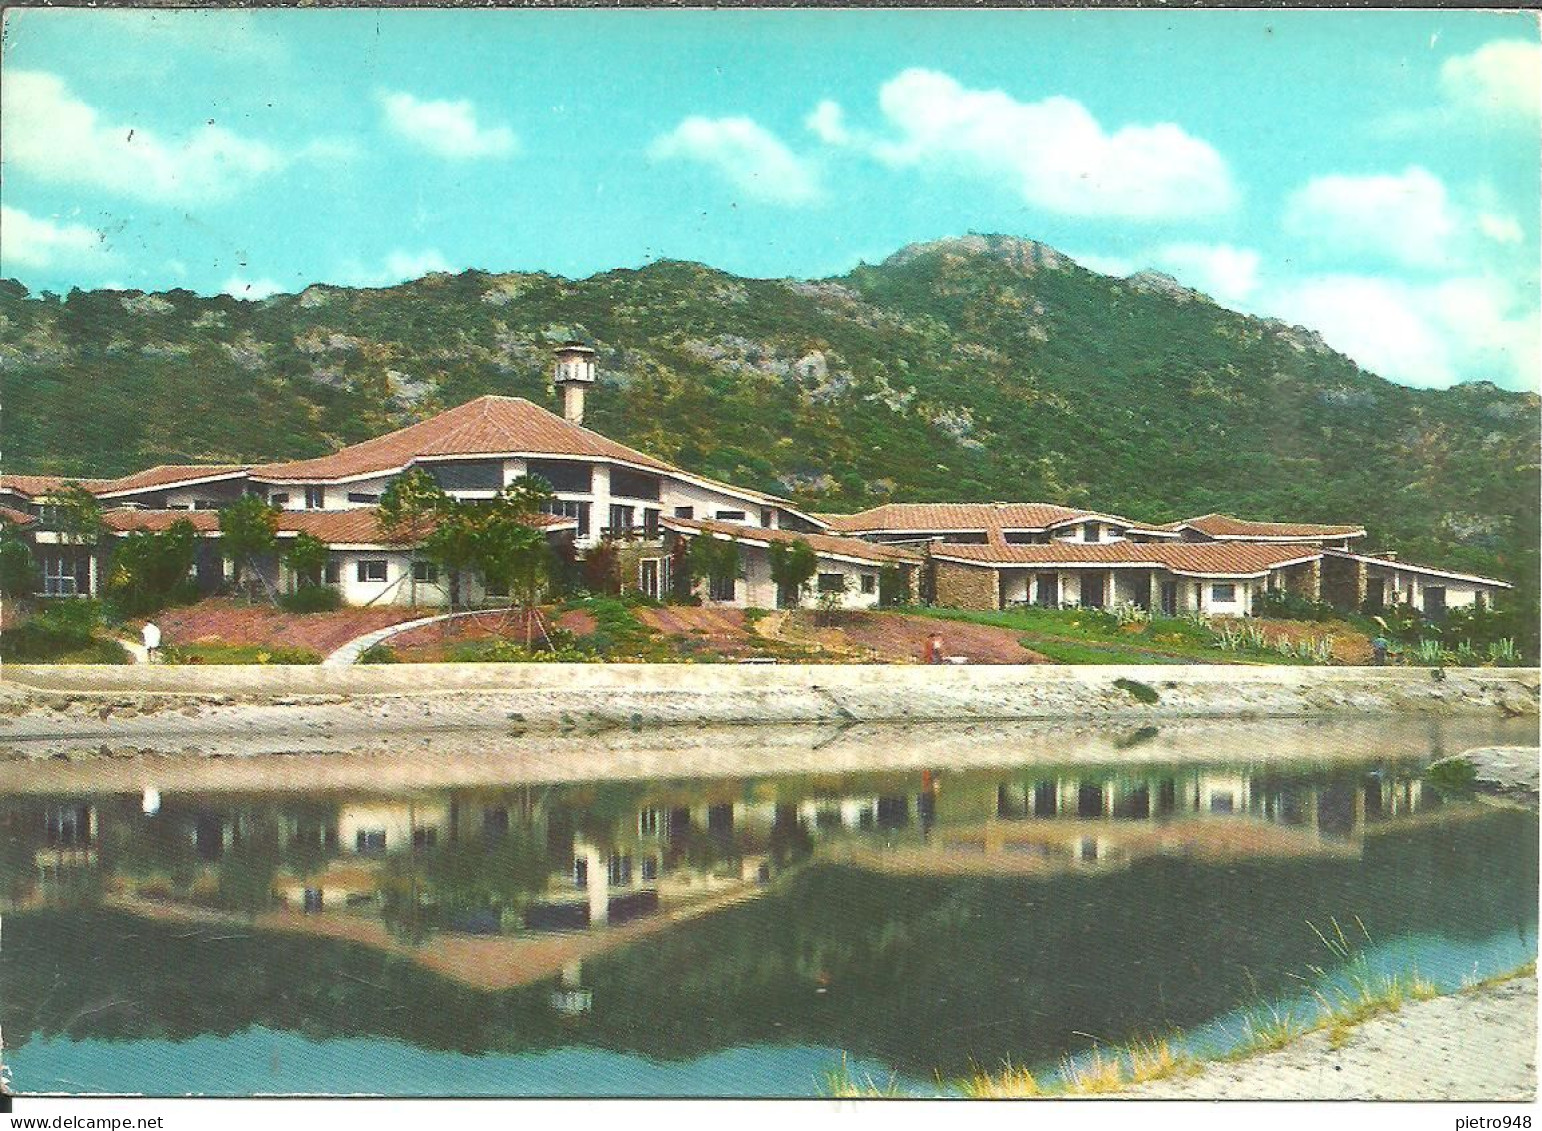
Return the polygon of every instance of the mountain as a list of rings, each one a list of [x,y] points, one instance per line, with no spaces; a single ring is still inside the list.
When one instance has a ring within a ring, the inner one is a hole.
[[[1046,244],[1004,236],[972,236],[914,245],[839,278],[810,281],[743,279],[693,263],[665,261],[574,281],[543,274],[442,273],[382,290],[321,286],[256,302],[173,292],[99,291],[33,296],[15,282],[0,283],[0,362],[4,375],[6,470],[110,476],[160,462],[269,460],[317,455],[490,391],[555,403],[548,388],[551,343],[576,335],[598,346],[602,382],[589,398],[589,424],[605,433],[706,474],[789,495],[818,511],[854,508],[888,500],[1046,499],[1161,520],[1207,512],[1369,525],[1371,548],[1520,579],[1537,573],[1540,399],[1477,381],[1442,390],[1415,390],[1380,379],[1329,348],[1310,330],[1235,313],[1153,271],[1121,280],[1089,272]]]

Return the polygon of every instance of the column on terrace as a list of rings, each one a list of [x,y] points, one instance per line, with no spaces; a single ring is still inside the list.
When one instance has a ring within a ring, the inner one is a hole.
[[[93,546],[87,556],[88,570],[88,576],[87,591],[88,595],[94,597],[99,595],[98,586],[99,582],[98,575],[98,548]]]
[[[593,465],[591,483],[592,498],[591,513],[591,527],[592,537],[598,540],[600,530],[610,525],[611,489],[610,465],[597,463]]]

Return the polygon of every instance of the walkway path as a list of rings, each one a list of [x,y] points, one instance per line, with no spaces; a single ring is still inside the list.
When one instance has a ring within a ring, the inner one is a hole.
[[[150,662],[149,653],[143,644],[129,638],[117,638],[117,642],[131,655],[135,664],[146,664]]]
[[[322,666],[337,667],[354,665],[366,650],[399,634],[417,628],[453,619],[486,614],[488,610],[477,609],[435,615],[399,623],[375,630],[352,639],[329,654],[322,660]]]

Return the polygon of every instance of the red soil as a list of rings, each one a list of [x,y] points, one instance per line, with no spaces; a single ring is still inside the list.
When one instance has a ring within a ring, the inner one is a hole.
[[[207,643],[305,648],[323,656],[358,636],[377,629],[430,614],[431,610],[398,607],[356,608],[308,614],[294,614],[269,606],[248,605],[224,599],[209,599],[189,607],[164,610],[151,618],[161,629],[165,643],[176,645]]]
[[[429,662],[443,659],[448,650],[457,645],[489,639],[500,639],[522,643],[525,637],[525,618],[522,610],[492,610],[415,628],[388,639],[387,643],[400,658],[417,662]],[[584,635],[595,630],[596,622],[592,615],[582,610],[571,610],[557,614],[550,608],[540,609],[541,618],[548,627],[563,629],[576,635]],[[532,638],[538,638],[540,632],[532,625]]]
[[[1020,633],[1010,629],[892,613],[846,612],[836,615],[834,625],[852,648],[871,651],[877,661],[893,663],[922,662],[928,638],[934,633],[941,636],[944,656],[965,656],[970,664],[1015,664],[1048,662],[1046,658],[1026,649],[1019,643]]]

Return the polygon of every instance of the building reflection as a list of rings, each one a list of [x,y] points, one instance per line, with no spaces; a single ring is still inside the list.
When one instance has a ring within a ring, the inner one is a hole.
[[[813,860],[908,873],[1036,874],[1126,867],[1142,858],[1169,855],[1235,860],[1358,854],[1367,836],[1457,810],[1421,781],[1417,769],[1382,766],[1303,773],[1203,766],[1133,770],[1107,767],[742,780],[440,790],[404,796],[191,795],[157,791],[157,805],[144,804],[149,793],[0,800],[4,907],[15,909],[102,900],[141,913],[261,917],[261,925],[414,946],[429,938],[606,935],[635,924],[680,922],[763,892],[781,876]],[[556,958],[573,977],[569,1005],[581,999],[576,950]]]

